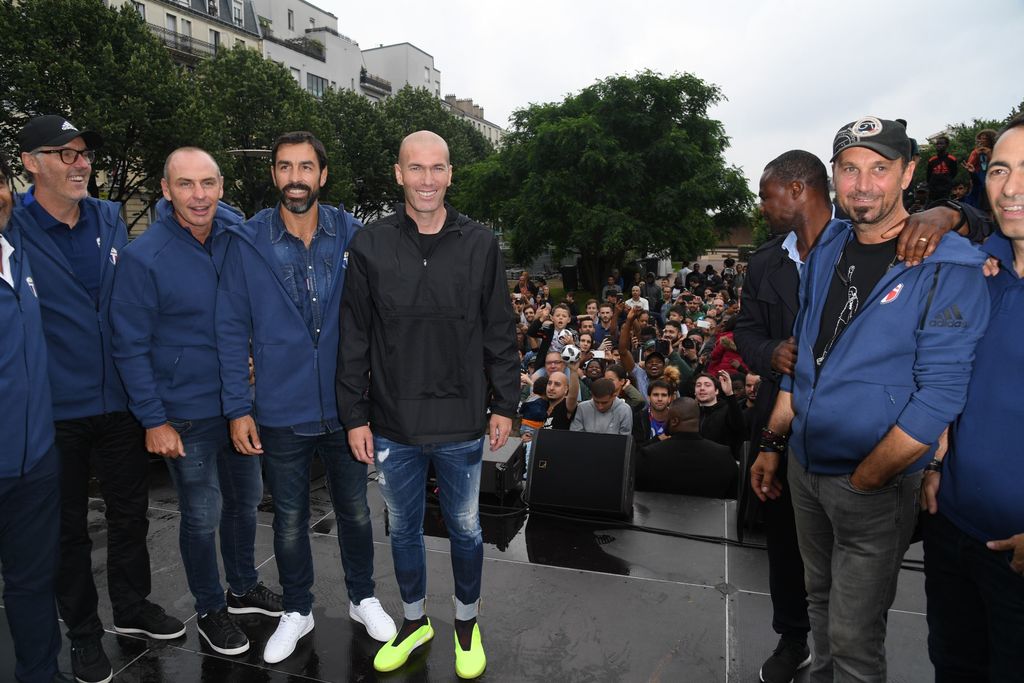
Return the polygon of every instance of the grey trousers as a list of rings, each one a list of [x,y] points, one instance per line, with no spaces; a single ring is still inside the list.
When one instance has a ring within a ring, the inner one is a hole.
[[[791,454],[788,466],[788,481],[792,496],[799,545],[804,564],[809,616],[813,641],[813,660],[809,679],[815,683],[861,682],[886,683],[885,637],[887,612],[894,599],[900,566],[916,524],[921,472],[897,476],[877,491],[861,492],[851,485],[849,475],[836,476],[811,474]]]

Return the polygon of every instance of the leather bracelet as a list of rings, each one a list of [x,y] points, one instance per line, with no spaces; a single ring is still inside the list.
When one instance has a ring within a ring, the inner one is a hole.
[[[925,471],[936,472],[941,473],[942,469],[943,461],[939,459],[932,459],[924,468]]]

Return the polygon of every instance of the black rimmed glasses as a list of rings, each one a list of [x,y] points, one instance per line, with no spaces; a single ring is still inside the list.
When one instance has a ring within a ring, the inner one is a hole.
[[[40,150],[34,153],[41,154],[59,154],[61,161],[67,165],[71,165],[75,163],[79,156],[83,157],[87,162],[91,164],[95,161],[96,153],[94,150],[80,150],[72,148],[61,148],[50,150]]]

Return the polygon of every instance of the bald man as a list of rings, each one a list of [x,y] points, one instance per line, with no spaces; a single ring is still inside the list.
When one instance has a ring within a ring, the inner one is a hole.
[[[737,490],[736,486],[738,468],[730,448],[701,437],[699,432],[700,410],[697,401],[687,396],[675,400],[669,408],[666,432],[670,434],[668,439],[654,442],[640,450],[637,465],[636,487],[638,491],[664,492],[716,498],[735,498]]]
[[[181,515],[179,537],[181,557],[198,618],[197,629],[209,647],[223,655],[241,654],[249,649],[248,638],[227,613],[257,613],[280,616],[281,598],[259,583],[254,561],[256,508],[263,494],[260,459],[238,454],[231,446],[227,422],[221,413],[221,387],[214,322],[217,286],[230,236],[227,228],[242,222],[241,215],[219,201],[223,194],[223,179],[215,159],[201,149],[186,146],[168,155],[161,185],[164,196],[156,206],[158,221],[124,249],[116,273],[111,310],[114,359],[129,395],[129,408],[145,429],[147,450],[164,458],[177,491]],[[229,592],[222,588],[217,560],[217,529]]]
[[[491,230],[459,213],[443,200],[453,178],[447,143],[433,132],[419,131],[404,138],[394,170],[405,199],[394,214],[372,224],[356,235],[350,246],[347,278],[340,322],[345,332],[338,353],[337,398],[353,455],[362,462],[375,464],[390,517],[392,553],[406,620],[398,632],[377,654],[374,664],[378,671],[392,671],[404,665],[411,652],[434,636],[431,623],[425,614],[426,570],[422,529],[427,468],[432,462],[437,474],[442,511],[450,537],[455,589],[455,653],[457,674],[464,679],[481,675],[487,664],[477,623],[483,556],[478,504],[482,451],[486,443],[494,451],[506,443],[518,401],[519,382],[514,324],[499,244]]]

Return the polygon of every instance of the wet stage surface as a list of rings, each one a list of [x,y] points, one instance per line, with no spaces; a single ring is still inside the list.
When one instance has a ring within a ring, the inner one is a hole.
[[[630,528],[615,520],[586,521],[522,510],[518,499],[481,498],[485,548],[481,626],[489,666],[480,681],[584,682],[645,681],[685,682],[758,681],[758,669],[778,641],[772,628],[765,550],[693,537],[736,538],[733,502],[637,492]],[[375,673],[371,663],[379,644],[348,616],[333,513],[321,478],[312,480],[312,545],[316,574],[314,612],[316,628],[286,661],[270,666],[261,661],[263,648],[277,620],[252,614],[235,618],[251,639],[250,651],[237,657],[223,657],[201,644],[178,549],[178,513],[175,493],[162,462],[152,462],[149,542],[153,579],[152,600],[186,622],[187,636],[169,642],[113,634],[105,574],[106,534],[102,499],[91,500],[90,522],[94,546],[93,569],[100,595],[100,615],[108,631],[102,640],[118,682],[454,681],[452,580],[447,541],[438,509],[429,503],[425,520],[428,574],[427,610],[435,629],[435,640],[418,650],[403,669],[388,675]],[[888,620],[889,681],[928,681],[934,676],[927,656],[923,574],[905,567]],[[401,620],[401,602],[393,573],[384,506],[375,481],[368,490],[374,527],[376,595],[398,624]],[[269,496],[261,507],[255,544],[261,581],[278,591]],[[11,675],[14,654],[5,618],[0,621],[0,681]],[[920,543],[907,553],[906,567],[920,567]],[[66,638],[60,659],[61,671],[71,672]],[[748,531],[743,539],[750,544],[764,543],[760,533]],[[806,670],[795,680],[806,681]]]

